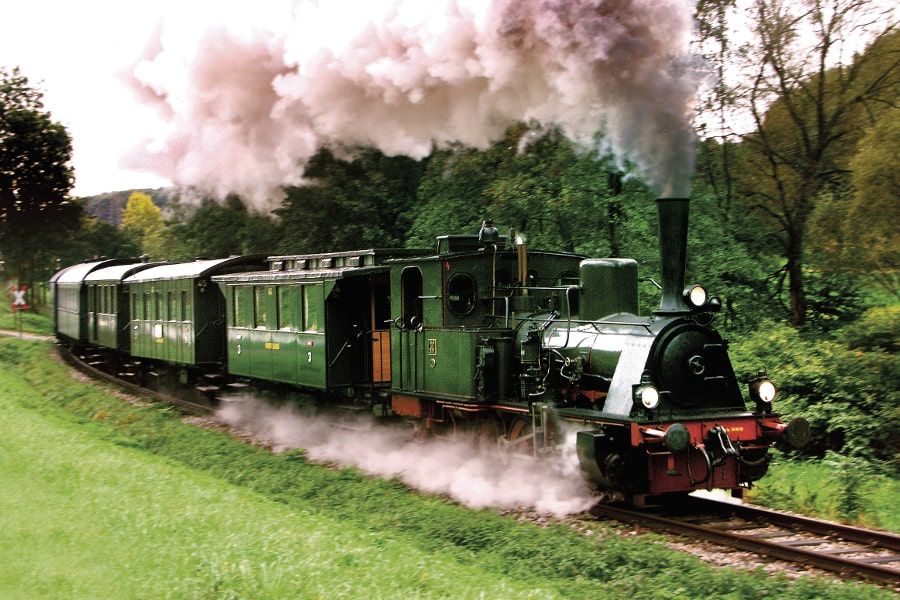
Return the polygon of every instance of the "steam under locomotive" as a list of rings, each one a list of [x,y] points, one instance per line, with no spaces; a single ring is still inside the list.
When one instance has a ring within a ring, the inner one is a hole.
[[[51,280],[57,336],[65,343],[90,349],[121,376],[148,383],[176,380],[203,395],[236,394],[251,381],[315,408],[339,406],[373,411],[376,416],[408,420],[422,436],[450,432],[469,436],[504,451],[538,456],[552,451],[574,432],[582,471],[599,488],[623,492],[635,498],[715,487],[738,490],[765,474],[770,444],[781,438],[797,447],[809,440],[809,426],[800,418],[785,424],[771,408],[777,390],[762,371],[748,386],[746,399],[729,360],[726,342],[711,325],[720,303],[700,286],[684,286],[688,198],[658,199],[663,300],[651,316],[638,316],[638,264],[627,258],[589,259],[569,253],[532,251],[500,234],[488,221],[477,235],[439,236],[436,250],[383,249],[284,256],[249,256],[175,264],[152,264],[121,260],[85,262],[59,271]]]

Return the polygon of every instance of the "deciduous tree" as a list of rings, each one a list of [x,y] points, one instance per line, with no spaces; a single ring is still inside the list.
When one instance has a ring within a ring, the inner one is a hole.
[[[70,137],[64,127],[53,120],[49,112],[44,109],[42,95],[17,68],[9,70],[0,67],[0,254],[5,262],[5,271],[23,281],[31,283],[33,278],[44,276],[48,268],[55,263],[56,246],[78,227],[81,209],[68,196],[73,183],[73,170],[70,164],[72,149]]]
[[[754,66],[744,96],[755,126],[753,132],[743,138],[747,148],[740,184],[748,207],[762,214],[778,233],[785,264],[781,281],[788,283],[790,322],[803,326],[807,317],[807,301],[804,283],[805,250],[810,216],[823,193],[845,186],[849,171],[845,162],[854,150],[863,125],[874,107],[879,106],[897,89],[898,55],[880,42],[896,29],[889,12],[881,12],[871,0],[755,0],[753,4],[753,45],[745,54]],[[877,40],[864,53],[852,55],[850,51],[851,42],[869,35]]]

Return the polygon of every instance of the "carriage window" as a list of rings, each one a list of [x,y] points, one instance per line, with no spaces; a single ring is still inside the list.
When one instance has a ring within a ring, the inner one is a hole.
[[[294,308],[297,295],[297,289],[294,285],[277,288],[276,293],[278,300],[278,329],[283,330],[292,330],[294,326]]]
[[[268,328],[269,320],[269,298],[274,292],[272,287],[260,286],[254,286],[254,307],[255,325],[257,328],[262,327]]]
[[[466,316],[471,314],[476,308],[477,292],[476,280],[470,275],[466,273],[455,273],[449,279],[447,285],[447,303],[448,307],[452,313],[458,316]]]
[[[421,272],[418,268],[410,267],[403,271],[401,277],[402,299],[402,314],[404,323],[408,326],[412,326],[413,317],[418,323],[422,323],[423,313],[423,304],[421,299],[423,288],[423,281]]]
[[[181,303],[180,307],[181,311],[180,320],[183,321],[187,321],[191,318],[188,311],[188,293],[183,289],[180,294]]]
[[[136,293],[131,293],[131,307],[132,319],[138,319],[141,317],[138,313],[138,302]]]
[[[162,320],[162,311],[161,296],[160,292],[154,292],[154,316],[153,314],[155,320]]]
[[[234,300],[234,325],[238,327],[253,327],[253,292],[251,286],[238,286],[233,288]]]
[[[167,292],[167,312],[166,316],[167,320],[175,320],[176,312],[174,302],[174,293],[170,291],[171,292]]]
[[[150,293],[143,293],[143,305],[142,318],[145,320],[151,320],[152,318],[150,311]]]
[[[317,287],[306,285],[302,287],[302,302],[303,324],[303,330],[309,332],[318,332],[318,301],[319,295]]]

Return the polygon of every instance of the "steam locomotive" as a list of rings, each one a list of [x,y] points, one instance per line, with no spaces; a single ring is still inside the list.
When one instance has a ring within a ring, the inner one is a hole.
[[[763,371],[742,391],[728,357],[728,344],[711,325],[721,303],[700,285],[684,286],[689,199],[659,198],[662,303],[650,316],[638,316],[638,273],[636,261],[621,258],[591,259],[575,254],[529,250],[521,240],[511,240],[486,221],[477,235],[443,235],[434,250],[384,249],[281,256],[245,256],[168,265],[109,260],[72,265],[51,278],[56,331],[60,341],[89,351],[121,376],[145,382],[170,378],[205,395],[235,394],[243,385],[265,386],[315,409],[339,406],[410,422],[419,435],[463,434],[507,452],[538,456],[554,451],[573,437],[584,475],[599,488],[625,493],[635,500],[711,487],[740,491],[767,472],[769,446],[781,439],[798,448],[809,440],[809,425],[800,418],[785,424],[771,408],[778,391]]]

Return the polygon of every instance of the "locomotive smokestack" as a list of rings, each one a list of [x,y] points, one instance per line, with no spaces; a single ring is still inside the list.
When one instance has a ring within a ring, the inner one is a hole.
[[[685,278],[689,198],[657,198],[662,286],[662,297],[660,306],[656,314],[684,313],[688,310],[682,296],[685,285]]]

